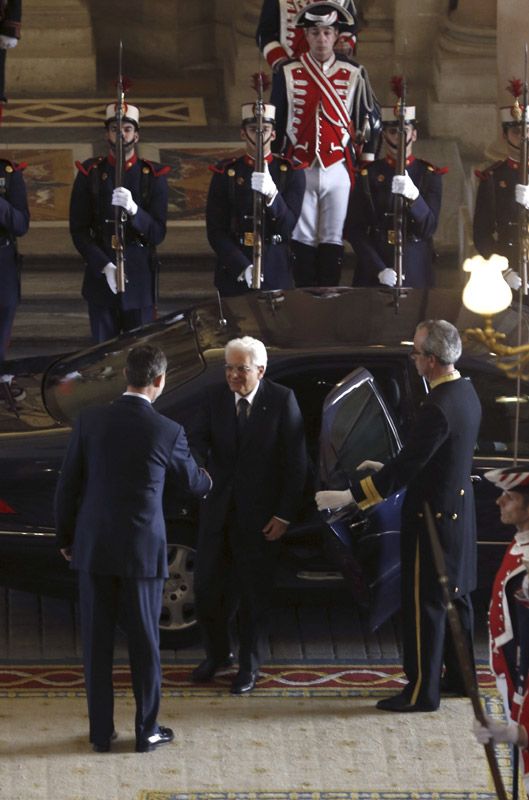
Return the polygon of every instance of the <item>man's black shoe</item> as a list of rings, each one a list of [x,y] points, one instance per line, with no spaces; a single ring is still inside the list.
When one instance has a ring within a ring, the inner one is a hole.
[[[238,695],[251,692],[255,687],[258,676],[258,671],[250,671],[240,670],[235,677],[230,690],[231,694]]]
[[[466,690],[463,685],[459,684],[455,684],[447,680],[443,677],[441,680],[440,686],[441,694],[448,697],[468,697]]]
[[[90,741],[92,744],[92,748],[94,752],[98,753],[102,753],[109,752],[111,748],[111,742],[114,741],[118,738],[118,733],[114,730],[112,733],[110,740],[100,743],[94,742],[91,738]]]
[[[404,713],[421,712],[429,712],[436,711],[438,707],[434,707],[430,704],[410,703],[408,698],[403,694],[399,694],[388,698],[385,698],[377,702],[376,707],[381,710]]]
[[[191,680],[195,683],[205,683],[209,682],[214,678],[215,674],[221,670],[231,667],[234,663],[234,656],[230,653],[226,658],[219,661],[211,658],[207,658],[200,663],[191,673]]]
[[[145,752],[151,752],[161,745],[173,741],[174,737],[173,730],[167,727],[159,726],[158,731],[150,736],[142,740],[136,741],[136,752],[144,753]]]

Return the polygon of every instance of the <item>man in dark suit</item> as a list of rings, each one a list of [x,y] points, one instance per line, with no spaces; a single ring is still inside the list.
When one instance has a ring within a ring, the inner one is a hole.
[[[148,344],[130,350],[125,369],[127,390],[120,399],[105,407],[88,408],[81,413],[74,426],[56,490],[57,544],[62,554],[79,573],[80,606],[85,676],[90,725],[90,739],[96,752],[108,752],[114,737],[112,668],[114,636],[118,618],[127,635],[133,688],[136,704],[136,752],[147,752],[173,739],[172,729],[158,725],[161,677],[158,628],[164,579],[168,577],[166,538],[162,499],[166,475],[174,478],[182,490],[198,497],[206,495],[212,483],[206,472],[197,466],[189,451],[183,427],[154,411],[152,404],[164,389],[167,361],[162,351]]]
[[[401,530],[402,616],[404,668],[408,683],[400,694],[378,701],[377,708],[399,712],[434,711],[439,707],[441,690],[455,694],[464,694],[464,686],[447,621],[442,592],[436,572],[424,520],[423,505],[428,502],[436,520],[440,543],[444,553],[451,592],[470,648],[472,644],[473,615],[470,593],[476,586],[476,535],[475,512],[471,477],[472,460],[481,417],[481,406],[477,395],[469,380],[463,379],[454,366],[461,353],[461,341],[456,328],[444,320],[429,320],[419,324],[415,333],[412,355],[418,374],[429,382],[430,393],[419,409],[413,430],[399,454],[384,466],[377,462],[365,461],[356,469],[376,471],[361,480],[352,479],[351,489],[340,491],[319,491],[316,496],[318,509],[337,508],[355,501],[361,510],[369,509],[406,485],[407,489],[402,509]],[[441,678],[443,661],[446,667],[443,682]]]
[[[218,384],[208,392],[189,432],[191,448],[199,461],[205,463],[215,486],[202,505],[195,578],[197,610],[205,641],[206,659],[191,673],[194,682],[209,682],[218,670],[232,663],[229,628],[237,606],[239,629],[239,670],[230,689],[233,694],[243,694],[255,688],[261,656],[261,641],[266,632],[273,585],[274,569],[279,540],[298,513],[306,479],[307,461],[303,421],[293,391],[263,378],[267,363],[266,347],[259,341],[248,336],[228,342],[225,350],[227,383]]]

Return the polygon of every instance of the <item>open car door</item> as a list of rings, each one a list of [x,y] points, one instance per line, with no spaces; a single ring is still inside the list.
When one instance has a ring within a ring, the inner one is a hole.
[[[400,513],[404,491],[399,492],[365,512],[352,505],[324,515],[327,526],[327,548],[352,590],[355,601],[367,612],[370,630],[375,630],[400,607]],[[320,488],[346,489],[350,479],[359,480],[370,472],[357,472],[357,466],[367,459],[385,463],[399,452],[401,443],[396,426],[372,375],[365,368],[360,368],[347,375],[327,396],[323,406],[320,442],[319,469]]]

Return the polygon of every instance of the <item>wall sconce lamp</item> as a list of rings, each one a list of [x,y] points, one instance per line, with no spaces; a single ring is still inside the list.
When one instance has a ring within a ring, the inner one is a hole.
[[[512,299],[512,292],[502,274],[509,267],[507,258],[494,254],[487,260],[478,255],[464,261],[463,270],[470,273],[470,278],[463,291],[463,304],[471,311],[484,317],[484,327],[464,330],[464,337],[470,341],[475,341],[486,346],[490,352],[498,356],[497,366],[512,378],[529,379],[529,343],[516,346],[509,346],[502,343],[506,335],[495,330],[492,323],[492,317],[510,306]]]

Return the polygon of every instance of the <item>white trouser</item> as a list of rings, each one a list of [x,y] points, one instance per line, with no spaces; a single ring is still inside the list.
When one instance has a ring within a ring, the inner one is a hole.
[[[343,229],[348,206],[350,190],[350,179],[344,161],[337,163],[326,169],[318,167],[310,167],[305,169],[306,185],[300,216],[292,234],[293,239],[309,246],[316,247],[322,243],[343,245]]]

